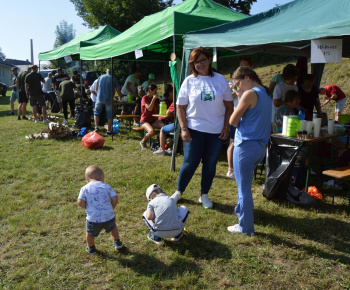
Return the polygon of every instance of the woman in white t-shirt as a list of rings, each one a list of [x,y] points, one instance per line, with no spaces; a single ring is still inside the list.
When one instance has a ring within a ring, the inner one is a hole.
[[[176,192],[172,196],[177,202],[181,197],[201,161],[202,161],[201,190],[199,202],[201,202],[204,208],[211,208],[213,204],[207,196],[216,172],[216,165],[221,149],[223,141],[229,137],[229,129],[230,131],[229,118],[233,111],[233,103],[231,90],[225,78],[212,70],[212,59],[210,51],[202,47],[198,47],[191,52],[189,63],[192,74],[185,79],[180,89],[177,102],[177,114],[181,130],[181,136],[184,143],[184,160],[180,170]]]

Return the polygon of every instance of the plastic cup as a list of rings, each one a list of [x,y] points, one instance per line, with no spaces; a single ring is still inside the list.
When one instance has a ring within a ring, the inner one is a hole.
[[[286,116],[283,116],[283,122],[282,131],[282,135],[286,136],[287,135],[287,131],[288,119],[290,117]]]
[[[306,130],[306,120],[299,120],[299,130],[303,130],[302,131]]]
[[[306,124],[306,130],[308,135],[311,134],[314,123],[313,125],[313,121],[307,121]]]
[[[318,118],[318,114],[317,113],[313,113],[313,120],[317,118]]]
[[[316,118],[313,120],[314,126],[314,137],[319,137],[320,135],[321,123],[322,119],[320,118]]]
[[[328,120],[328,134],[333,134],[334,132],[335,120]]]

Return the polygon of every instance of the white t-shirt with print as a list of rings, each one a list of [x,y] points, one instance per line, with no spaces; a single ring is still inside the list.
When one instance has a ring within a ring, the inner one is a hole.
[[[297,85],[294,84],[290,85],[287,84],[283,81],[282,81],[278,83],[274,89],[273,94],[273,99],[281,99],[284,103],[285,99],[285,93],[289,90],[299,91]],[[274,122],[275,120],[275,115],[277,111],[278,107],[275,107],[273,103],[272,104],[272,118],[271,122]]]
[[[81,188],[78,198],[84,200],[86,203],[86,212],[87,216],[86,218],[89,222],[100,223],[108,221],[114,218],[115,216],[111,202],[112,198],[117,195],[114,191],[111,186],[101,181],[97,181],[93,182],[90,182]]]
[[[125,82],[121,90],[121,93],[124,95],[128,95],[129,93],[129,92],[126,88],[128,82],[130,82],[131,83],[129,87],[136,95],[138,91],[137,87],[138,88],[140,81],[139,79],[136,79],[134,74],[130,75],[129,75],[125,81]]]
[[[187,105],[186,114],[188,128],[198,131],[214,134],[220,134],[224,126],[225,114],[226,109],[223,101],[233,101],[231,91],[227,81],[222,75],[214,72],[214,77],[197,75],[197,78],[193,74],[187,77],[182,84],[180,89],[177,101],[177,105]]]

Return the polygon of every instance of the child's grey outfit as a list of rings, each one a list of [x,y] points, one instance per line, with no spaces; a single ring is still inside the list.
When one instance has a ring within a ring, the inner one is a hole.
[[[115,223],[115,214],[111,203],[111,199],[117,195],[114,191],[112,187],[105,183],[101,181],[94,182],[90,182],[81,188],[78,198],[86,202],[86,230],[91,234],[96,237],[97,237],[101,230],[105,229],[107,233],[114,229]]]
[[[180,234],[183,229],[189,213],[189,211],[184,205],[178,208],[174,199],[168,196],[163,193],[159,193],[157,197],[150,201],[147,208],[153,210],[155,216],[154,220],[147,220],[145,217],[145,212],[142,218],[151,232],[156,235],[163,238],[167,238],[174,237]]]

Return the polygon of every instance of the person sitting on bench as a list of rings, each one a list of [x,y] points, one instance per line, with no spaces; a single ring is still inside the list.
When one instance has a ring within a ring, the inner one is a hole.
[[[142,149],[147,149],[146,142],[155,135],[155,129],[159,129],[163,127],[164,123],[160,121],[155,117],[153,117],[153,114],[156,114],[159,103],[159,98],[157,94],[157,86],[152,83],[149,87],[148,93],[142,98],[141,105],[141,114],[140,125],[147,133],[141,141],[140,145]]]

